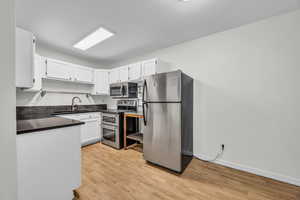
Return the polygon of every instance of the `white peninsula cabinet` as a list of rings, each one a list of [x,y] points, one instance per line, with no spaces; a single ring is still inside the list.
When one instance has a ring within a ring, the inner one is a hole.
[[[81,130],[80,126],[71,126],[73,127],[60,128],[17,135],[16,141],[17,147],[17,155],[18,191],[18,200],[71,200],[73,197],[73,190],[78,188],[81,183],[81,153],[80,134]]]
[[[34,73],[33,68],[34,64],[35,44],[35,39],[32,33],[29,32],[25,30],[18,28],[16,28],[16,63],[16,67],[15,71],[16,77],[16,87],[23,88],[29,88],[33,87],[34,81]]]
[[[94,73],[94,88],[92,94],[95,95],[109,95],[109,71],[107,70],[95,70]]]

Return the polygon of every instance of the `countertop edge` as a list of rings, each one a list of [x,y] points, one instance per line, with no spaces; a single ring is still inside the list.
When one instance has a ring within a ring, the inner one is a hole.
[[[22,134],[38,132],[43,131],[56,129],[69,127],[82,125],[86,123],[80,121],[74,120],[72,120],[72,123],[68,122],[67,122],[64,124],[56,124],[45,126],[29,128],[20,129],[16,131],[17,136],[18,135],[22,135]],[[49,119],[51,119],[50,117]]]

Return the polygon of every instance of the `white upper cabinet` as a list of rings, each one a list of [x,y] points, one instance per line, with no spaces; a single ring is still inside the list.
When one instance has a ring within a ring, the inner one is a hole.
[[[16,87],[25,88],[29,88],[33,87],[34,81],[34,73],[33,69],[34,65],[35,41],[33,34],[29,32],[19,28],[16,28],[16,72]]]
[[[110,84],[120,82],[120,72],[118,68],[114,69],[109,72],[109,82]]]
[[[110,84],[115,83],[122,82],[126,82],[130,79],[128,79],[128,74],[129,66],[123,66],[121,67],[115,68],[110,71],[109,76],[109,82]]]
[[[157,74],[157,63],[158,63],[156,59],[150,59],[152,60],[143,61],[142,64],[142,75],[143,77],[155,74],[156,72]]]
[[[69,64],[64,62],[63,62],[52,59],[47,59],[46,62],[46,78],[54,79],[59,80],[68,81],[72,81],[71,70],[72,70]]]
[[[120,67],[112,69],[110,72],[109,79],[110,84],[114,83],[132,81],[139,81],[143,79],[144,77],[152,75],[158,73],[167,72],[171,70],[170,66],[169,64],[155,58],[153,59],[147,60],[140,62],[139,62],[125,66]]]
[[[93,95],[109,95],[109,71],[105,70],[95,70],[94,75],[94,86]]]
[[[133,81],[140,80],[142,75],[142,64],[140,63],[133,63],[135,64],[131,64],[128,68],[128,79],[129,81]]]
[[[74,82],[90,84],[94,84],[94,70],[91,68],[68,63],[65,62],[52,59],[47,59],[46,62],[46,78],[64,81],[70,81]]]
[[[117,69],[119,69],[119,72],[120,82],[127,82],[128,80],[128,66],[124,66]]]
[[[45,71],[46,64],[45,63],[45,58],[37,54],[34,57],[34,81],[33,87],[29,88],[31,89],[26,89],[26,91],[30,91],[35,92],[40,91],[42,88],[42,80],[43,74]]]
[[[149,76],[158,73],[162,73],[172,71],[172,66],[168,63],[163,61],[156,58],[153,59],[142,61],[142,77]]]
[[[86,67],[78,66],[75,65],[71,72],[72,80],[78,82],[87,83],[91,83],[91,85],[94,81],[94,70],[90,68]]]

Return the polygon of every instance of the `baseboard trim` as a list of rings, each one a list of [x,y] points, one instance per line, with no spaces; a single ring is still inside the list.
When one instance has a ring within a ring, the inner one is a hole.
[[[246,166],[244,165],[238,164],[220,159],[213,162],[213,163],[222,165],[228,167],[243,171],[247,172],[261,176],[273,179],[279,181],[291,184],[298,186],[300,186],[300,179],[298,179],[290,177],[276,173],[271,172],[255,168]],[[199,155],[193,155],[197,158],[201,160],[210,160],[211,158],[205,155],[201,155],[197,154]]]

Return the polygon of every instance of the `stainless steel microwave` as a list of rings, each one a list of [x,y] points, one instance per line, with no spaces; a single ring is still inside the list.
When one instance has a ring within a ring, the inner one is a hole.
[[[131,82],[128,82],[124,83],[120,83],[110,84],[110,96],[114,98],[137,98],[138,96],[138,84],[136,83]]]

